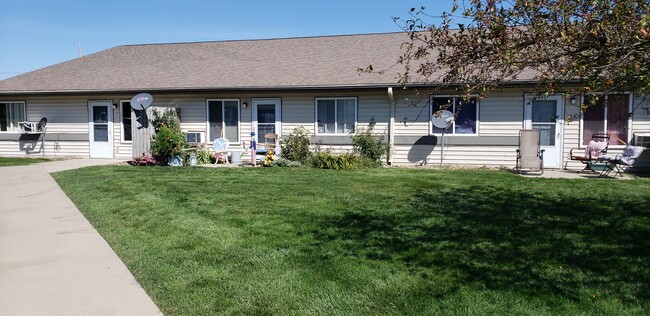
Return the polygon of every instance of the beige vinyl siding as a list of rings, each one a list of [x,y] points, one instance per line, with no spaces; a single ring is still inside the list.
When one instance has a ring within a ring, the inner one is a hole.
[[[495,93],[480,101],[479,110],[479,125],[478,130],[480,136],[518,136],[519,130],[523,129],[524,101],[524,97],[523,92],[509,92],[507,93]]]
[[[181,123],[181,129],[185,132],[189,131],[196,132],[202,132],[206,133],[205,137],[207,138],[207,116],[206,99],[198,99],[184,100],[179,100],[178,105],[180,109]],[[203,141],[208,141],[208,138]]]
[[[495,92],[488,97],[480,101],[478,118],[479,122],[478,129],[479,136],[517,136],[519,131],[523,126],[524,100],[523,91],[514,90],[507,92]],[[429,123],[431,110],[427,98],[413,94],[403,93],[396,96],[396,119],[395,135],[428,135],[430,131],[430,127]],[[444,93],[440,93],[440,95],[449,95]]]
[[[516,158],[516,146],[455,146],[452,144],[445,144],[443,164],[448,165],[487,166],[501,166],[514,167]],[[436,165],[440,164],[441,145],[396,145],[393,149],[394,159],[394,163],[398,165]]]
[[[302,126],[311,134],[314,134],[315,130],[315,98],[313,94],[290,94],[282,97],[282,135],[285,136],[291,134],[295,128]]]
[[[45,157],[64,157],[89,158],[89,145],[88,141],[69,141],[47,140],[44,143]],[[22,156],[39,157],[43,156],[43,152],[41,152],[41,140],[37,142],[13,141],[0,141],[0,156]],[[32,150],[25,149],[25,146],[30,146],[34,144],[35,148]]]
[[[287,94],[282,97],[282,135],[288,135],[296,128],[302,125],[311,134],[315,134],[315,102],[316,98],[338,97],[357,97],[357,128],[367,128],[373,117],[375,122],[375,132],[387,134],[390,111],[390,102],[388,98],[387,92],[382,91],[362,92],[356,91],[354,92],[339,92],[307,94],[308,93],[295,93]]]
[[[46,133],[48,138],[43,144],[46,156],[71,157],[89,158],[89,143],[87,138],[81,141],[74,141],[60,140],[62,134],[88,134],[88,120],[87,99],[70,97],[30,97],[26,98],[4,97],[1,100],[16,100],[25,102],[26,120],[31,121],[38,121],[45,116],[48,120]],[[2,140],[0,144],[0,155],[7,156],[31,156],[38,157],[42,156],[41,141],[36,142],[29,140]],[[27,148],[34,146],[33,150]],[[13,133],[16,137],[19,133]]]
[[[572,161],[570,158],[570,151],[574,148],[574,154],[583,152],[585,150],[580,148],[580,101],[575,105],[571,105],[569,101],[565,101],[565,122],[563,126],[563,153],[562,157],[564,162],[563,167],[573,170],[574,169],[580,170],[585,167],[580,161]],[[569,117],[572,121],[567,120]]]
[[[375,124],[374,128],[374,132],[380,134],[388,135],[388,124],[390,116],[390,101],[388,97],[387,90],[373,94],[360,94],[358,97],[358,117],[357,119],[358,123],[356,127],[366,129],[369,123],[374,120]]]
[[[478,137],[502,136],[517,137],[519,132],[523,127],[523,120],[524,94],[522,90],[513,89],[505,92],[495,92],[488,97],[480,101],[478,116]],[[445,138],[444,165],[453,165],[507,166],[514,167],[516,158],[516,146],[474,145],[455,145],[453,139]],[[412,93],[397,93],[396,98],[395,136],[429,136],[430,128],[430,107],[427,99]],[[433,145],[398,144],[392,150],[394,164],[401,165],[439,164],[441,144]],[[451,95],[443,92],[439,95]],[[461,135],[454,137],[465,137]]]
[[[394,133],[396,136],[409,135],[428,135],[430,131],[429,123],[430,113],[430,107],[428,102],[428,98],[419,96],[411,92],[407,92],[397,91],[395,94],[395,124]]]
[[[38,121],[45,116],[48,120],[47,129],[47,133],[88,133],[88,109],[87,100],[83,99],[62,99],[58,100],[36,99],[26,99],[26,116],[28,121]]]

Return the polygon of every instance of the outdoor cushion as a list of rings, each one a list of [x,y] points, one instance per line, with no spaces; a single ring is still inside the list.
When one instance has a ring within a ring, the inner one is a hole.
[[[624,150],[622,154],[617,156],[616,160],[620,162],[629,166],[632,166],[637,158],[641,155],[645,148],[640,146],[627,146]]]
[[[585,157],[596,158],[602,155],[604,150],[607,148],[607,142],[600,142],[592,140],[591,140],[585,150]]]

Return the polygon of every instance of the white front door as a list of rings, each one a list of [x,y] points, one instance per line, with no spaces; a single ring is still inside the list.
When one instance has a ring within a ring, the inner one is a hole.
[[[89,125],[90,158],[113,158],[113,116],[112,101],[88,101]]]
[[[256,135],[257,135],[257,143],[260,144],[265,142],[264,136],[269,133],[278,135],[278,138],[281,137],[281,99],[253,99],[252,117]]]
[[[564,120],[563,116],[564,110],[564,99],[562,95],[536,96],[526,96],[525,119],[525,129],[539,129],[540,145],[541,149],[545,150],[543,156],[544,168],[560,168],[562,163],[563,126]]]

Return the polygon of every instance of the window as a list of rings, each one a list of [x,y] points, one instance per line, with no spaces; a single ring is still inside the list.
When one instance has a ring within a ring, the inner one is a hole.
[[[461,97],[448,96],[450,97],[431,97],[431,115],[440,110],[445,109],[455,114],[455,119],[450,127],[445,130],[446,133],[459,134],[468,134],[475,135],[477,134],[478,108],[478,101],[476,97],[472,97],[467,100]],[[432,130],[434,134],[442,133],[443,129],[432,126]]]
[[[320,98],[316,100],[316,112],[317,130],[319,134],[336,134],[355,133],[357,98]]]
[[[25,121],[25,102],[0,102],[0,132],[19,132],[20,130],[19,122]]]
[[[121,108],[122,130],[122,141],[129,142],[127,141],[132,141],[132,123],[131,116],[132,110],[130,101],[121,101]]]
[[[611,95],[593,96],[589,96],[585,98],[585,104],[589,104],[593,101],[588,98],[597,98],[595,104],[589,106],[582,114],[582,145],[588,145],[593,133],[605,133],[610,134],[610,145],[623,145],[628,142],[630,103],[630,94],[609,94]]]
[[[230,142],[239,143],[239,100],[208,100],[207,103],[208,129],[208,139],[211,141],[217,138],[226,137]]]

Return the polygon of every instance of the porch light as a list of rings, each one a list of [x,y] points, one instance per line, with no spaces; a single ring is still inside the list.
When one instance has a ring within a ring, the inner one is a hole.
[[[242,104],[242,108],[245,109],[246,109],[248,105],[247,102],[243,102]]]
[[[572,105],[576,105],[577,101],[577,98],[575,96],[571,96],[570,100],[570,104]]]

